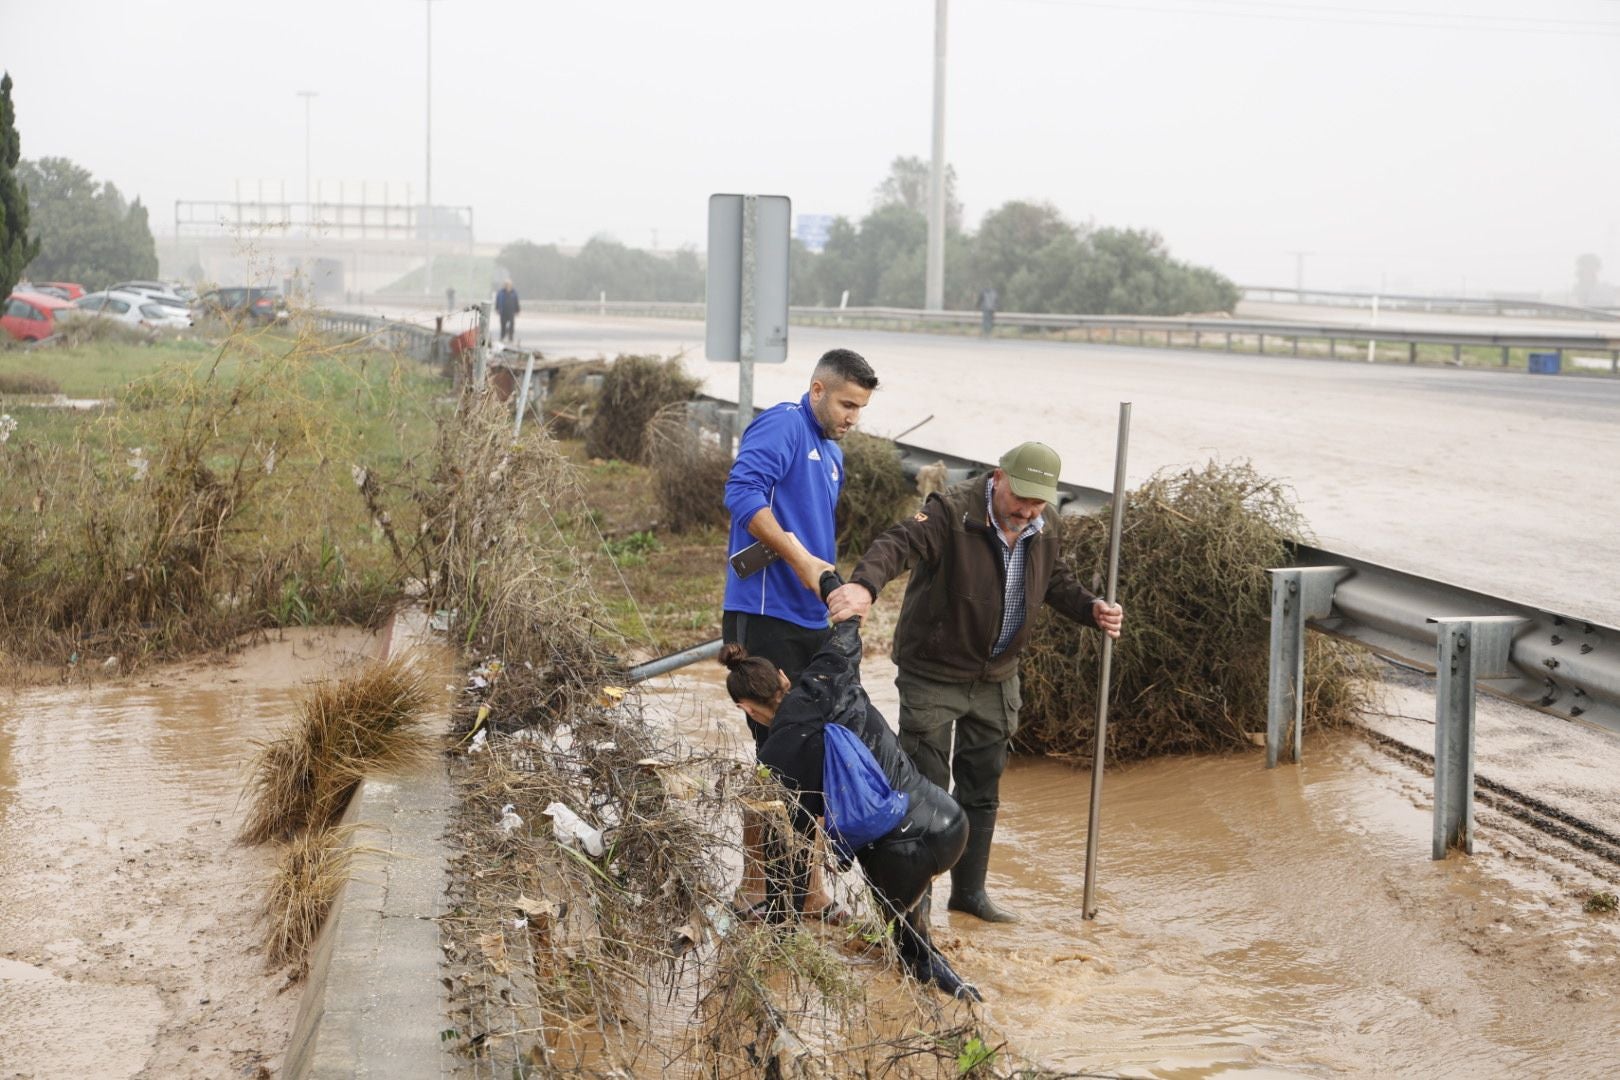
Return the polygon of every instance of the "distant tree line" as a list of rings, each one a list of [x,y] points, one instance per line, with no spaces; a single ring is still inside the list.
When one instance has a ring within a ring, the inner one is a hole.
[[[65,158],[48,156],[37,161],[23,160],[16,173],[27,194],[32,225],[38,236],[39,250],[26,269],[31,280],[77,282],[94,291],[122,280],[156,278],[159,266],[147,210],[138,198],[128,202],[111,181],[98,182],[88,170]]]
[[[1070,222],[1049,202],[1011,201],[987,213],[975,234],[964,231],[953,171],[947,170],[946,200],[945,307],[976,310],[982,290],[995,290],[998,310],[1043,313],[1170,315],[1231,310],[1239,298],[1234,282],[1213,270],[1173,259],[1159,234],[1146,229],[1095,228]],[[837,306],[847,289],[849,305],[919,308],[924,304],[927,225],[928,166],[917,158],[901,157],[875,191],[874,208],[858,221],[835,218],[823,251],[815,254],[794,240],[790,293],[794,304]],[[605,291],[610,300],[700,301],[704,295],[704,271],[695,252],[685,248],[666,258],[600,237],[591,240],[576,256],[563,255],[557,247],[520,241],[503,248],[498,261],[523,298],[593,300]]]
[[[1218,272],[1173,259],[1159,234],[1146,229],[1097,228],[1071,223],[1049,202],[1010,201],[986,214],[976,233],[964,233],[952,175],[948,170],[945,260],[945,307],[955,309],[976,309],[982,290],[994,289],[999,310],[1046,313],[1174,315],[1193,312],[1230,311],[1239,299],[1236,284]],[[847,288],[851,306],[922,307],[925,291],[927,166],[916,158],[897,158],[889,176],[877,189],[873,210],[857,223],[841,217],[834,221],[824,250],[819,254],[800,249],[794,254],[793,301],[800,304],[836,306]]]
[[[510,278],[520,297],[527,299],[596,300],[604,291],[610,300],[702,301],[705,293],[705,271],[695,251],[686,247],[666,256],[630,248],[611,238],[594,237],[575,255],[564,255],[556,245],[538,245],[523,240],[504,246],[497,259],[500,269]]]

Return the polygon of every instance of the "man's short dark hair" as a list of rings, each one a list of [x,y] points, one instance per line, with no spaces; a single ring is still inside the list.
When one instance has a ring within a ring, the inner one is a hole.
[[[879,379],[869,364],[859,353],[843,348],[828,350],[819,360],[812,376],[813,380],[841,384],[851,382],[869,391],[877,388]]]

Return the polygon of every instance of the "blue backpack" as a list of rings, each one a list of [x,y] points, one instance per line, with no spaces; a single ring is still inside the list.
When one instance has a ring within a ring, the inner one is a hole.
[[[852,859],[855,852],[890,832],[904,816],[909,806],[908,795],[892,788],[868,748],[857,735],[841,724],[830,722],[824,728],[823,788],[826,830],[834,845],[846,859]]]

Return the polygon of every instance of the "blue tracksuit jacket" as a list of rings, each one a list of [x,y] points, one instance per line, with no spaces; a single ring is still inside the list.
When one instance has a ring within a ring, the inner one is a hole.
[[[782,403],[760,413],[746,429],[726,484],[725,501],[731,516],[728,556],[755,542],[747,527],[755,513],[768,506],[783,529],[794,534],[810,553],[831,563],[836,557],[836,504],[843,482],[843,454],[835,441],[825,438],[805,395],[796,403]],[[780,559],[745,581],[728,566],[724,610],[773,616],[811,629],[827,626],[826,604],[802,585],[791,569]]]

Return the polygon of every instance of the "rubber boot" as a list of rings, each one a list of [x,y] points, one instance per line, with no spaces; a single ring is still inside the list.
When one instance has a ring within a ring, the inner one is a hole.
[[[996,810],[984,811],[968,811],[969,834],[964,851],[951,871],[952,888],[948,904],[949,910],[965,912],[987,922],[1017,922],[1019,916],[992,903],[985,890],[985,880],[997,814]]]
[[[902,962],[909,973],[921,983],[933,985],[949,996],[980,1002],[984,999],[977,988],[965,982],[932,943],[929,922],[931,899],[925,896],[904,919],[897,920],[895,934]]]

